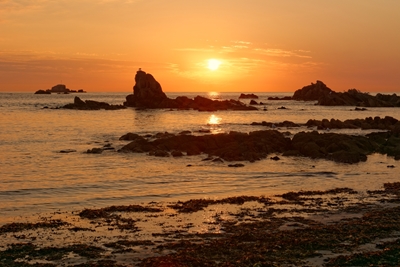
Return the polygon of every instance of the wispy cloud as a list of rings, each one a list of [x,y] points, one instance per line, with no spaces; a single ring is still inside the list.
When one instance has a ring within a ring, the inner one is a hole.
[[[254,51],[261,54],[269,56],[278,57],[291,57],[308,58],[312,58],[310,55],[306,55],[311,52],[307,51],[301,50],[288,50],[268,48],[255,48]]]
[[[321,66],[321,64],[313,60],[311,51],[299,49],[295,50],[287,50],[279,48],[270,47],[266,44],[256,44],[248,41],[236,40],[225,44],[211,45],[206,47],[184,48],[176,49],[176,51],[196,54],[196,58],[205,58],[202,61],[183,64],[173,63],[170,64],[170,70],[176,74],[189,78],[198,79],[212,75],[222,77],[232,77],[237,75],[242,77],[256,71],[270,70],[279,71],[312,71]],[[208,71],[206,61],[209,57],[215,57],[223,63],[215,74]]]

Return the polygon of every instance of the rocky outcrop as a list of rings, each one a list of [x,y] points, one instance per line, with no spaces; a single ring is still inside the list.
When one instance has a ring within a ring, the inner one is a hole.
[[[251,125],[258,126],[265,126],[274,128],[279,127],[285,127],[289,128],[296,127],[300,127],[300,124],[295,123],[290,121],[285,121],[277,123],[268,122],[264,121],[260,122],[262,123],[255,122],[251,123]]]
[[[162,133],[160,138],[146,138],[130,134],[134,140],[121,148],[118,152],[126,152],[147,153],[150,155],[162,157],[173,156],[208,154],[208,158],[219,158],[225,161],[248,161],[252,162],[266,158],[271,153],[281,153],[285,156],[300,156],[332,160],[336,162],[349,163],[355,163],[367,160],[367,155],[374,153],[380,153],[392,156],[396,159],[400,159],[400,131],[394,131],[377,133],[373,133],[366,136],[355,136],[343,134],[329,133],[320,133],[316,131],[308,132],[300,132],[294,135],[292,139],[285,137],[284,133],[273,130],[266,130],[247,133],[233,132],[221,134],[197,136],[189,135],[175,135]],[[131,140],[125,136],[120,140]]]
[[[212,100],[204,97],[198,96],[193,99],[183,96],[178,97],[175,99],[169,99],[162,90],[161,86],[152,75],[145,72],[139,69],[136,74],[135,79],[135,84],[133,88],[133,94],[128,95],[124,104],[124,106],[130,107],[154,109],[163,108],[186,109],[192,109],[202,111],[231,110],[257,110],[257,108],[250,106],[248,106],[241,102],[236,100],[223,100],[225,101]]]
[[[239,97],[239,99],[258,99],[258,96],[252,93],[250,94],[245,94],[241,93]]]
[[[263,121],[261,122],[252,122],[251,125],[258,126],[264,126],[273,128],[280,127],[284,127],[288,128],[305,126],[306,127],[316,127],[321,130],[332,129],[360,129],[365,130],[372,129],[383,130],[387,130],[395,132],[400,132],[400,121],[390,116],[385,116],[383,119],[377,116],[373,118],[371,116],[364,119],[350,119],[342,121],[338,119],[326,119],[318,120],[312,119],[308,120],[305,124],[300,124],[289,121],[286,121],[275,123]]]
[[[373,107],[400,107],[400,97],[395,94],[390,95],[378,94],[375,96],[373,96],[368,93],[363,93],[355,89],[350,89],[346,92],[335,92],[328,88],[322,81],[317,81],[315,84],[313,83],[298,90],[296,90],[292,98],[294,100],[313,101],[317,101],[317,105],[332,106],[350,106]]]
[[[373,117],[368,117],[364,119],[350,119],[343,121],[335,119],[327,120],[329,119],[317,120],[310,119],[305,125],[309,127],[313,127],[315,126],[319,129],[358,129],[360,128],[364,130],[369,129],[390,130],[394,130],[400,127],[400,122],[396,119],[392,117],[388,116],[381,118],[379,116],[372,118]]]
[[[218,157],[227,161],[255,161],[264,158],[270,153],[281,153],[288,149],[290,145],[290,140],[277,131],[271,130],[257,131],[249,133],[232,132],[221,134],[197,136],[189,135],[173,135],[169,137],[154,140],[136,139],[120,149],[120,152],[145,152],[151,155],[166,155],[159,151],[164,151],[168,153],[179,151],[188,155],[198,155],[202,153],[208,154],[211,157]]]
[[[111,105],[105,102],[101,102],[90,100],[82,101],[79,97],[75,96],[74,101],[74,103],[68,104],[62,107],[63,108],[67,109],[86,110],[99,110],[101,109],[110,110],[125,109],[126,107],[122,105]]]
[[[47,90],[43,90],[41,89],[37,91],[33,94],[51,94],[51,91]]]
[[[60,94],[79,93],[85,93],[87,92],[82,89],[76,90],[72,90],[67,88],[66,85],[62,84],[59,84],[54,86],[50,89],[42,90],[42,89],[35,92],[35,94],[47,94],[56,93]]]

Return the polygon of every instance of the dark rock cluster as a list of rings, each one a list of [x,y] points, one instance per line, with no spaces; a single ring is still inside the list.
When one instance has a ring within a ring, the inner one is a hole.
[[[292,98],[294,100],[313,101],[317,101],[317,105],[330,106],[350,106],[373,107],[400,107],[400,97],[395,94],[390,95],[380,94],[380,93],[375,96],[373,96],[368,93],[364,93],[359,91],[355,89],[350,89],[346,92],[334,92],[329,88],[321,81],[317,81],[315,84],[313,83],[298,90],[296,90]]]
[[[270,153],[280,153],[285,156],[303,156],[313,158],[322,158],[344,163],[356,163],[362,161],[366,161],[368,154],[375,153],[380,153],[395,157],[395,159],[400,159],[400,132],[392,132],[375,133],[365,136],[354,136],[334,133],[302,132],[295,134],[292,139],[285,137],[284,133],[279,132],[275,130],[266,130],[247,133],[234,132],[219,134],[198,136],[190,135],[183,135],[163,134],[163,138],[150,139],[131,133],[123,136],[120,140],[134,140],[121,148],[118,152],[126,152],[147,153],[154,156],[167,157],[171,155],[192,155],[207,154],[210,159],[216,157],[226,161],[248,161],[252,162],[266,158]]]
[[[236,100],[223,100],[225,101],[212,100],[204,97],[198,96],[193,99],[183,96],[178,97],[175,99],[168,98],[162,90],[161,86],[152,75],[145,72],[139,69],[135,76],[135,84],[133,88],[134,93],[127,96],[124,105],[128,107],[133,107],[147,109],[167,108],[182,109],[192,109],[202,111],[231,110],[257,110],[257,108],[250,106],[248,106],[241,102]]]
[[[83,101],[79,97],[75,96],[74,101],[74,103],[71,103],[63,106],[62,108],[68,109],[87,110],[99,110],[101,109],[110,110],[125,109],[126,107],[122,105],[112,105],[105,102],[100,102],[91,100],[87,100]]]
[[[242,94],[244,93],[240,94],[239,98],[242,99],[258,99],[258,96],[252,93],[250,94]]]
[[[326,119],[320,120],[316,120],[310,119],[305,125],[309,127],[315,126],[319,129],[346,129],[344,128],[351,129],[358,129],[360,128],[364,130],[370,129],[390,130],[400,132],[400,122],[396,119],[392,117],[388,116],[381,118],[378,116],[373,118],[372,117],[368,117],[364,119],[350,119],[343,121],[336,119],[332,119],[330,120]]]
[[[283,127],[288,128],[305,126],[308,127],[317,127],[317,129],[360,129],[364,130],[371,129],[384,130],[388,130],[396,132],[400,132],[400,121],[390,116],[385,116],[383,119],[378,116],[372,118],[371,116],[364,119],[348,119],[344,121],[337,119],[324,119],[320,120],[310,119],[304,124],[295,123],[290,121],[285,121],[277,123],[268,122],[264,121],[260,122],[254,122],[250,125],[259,126],[264,126],[274,128],[279,127]]]

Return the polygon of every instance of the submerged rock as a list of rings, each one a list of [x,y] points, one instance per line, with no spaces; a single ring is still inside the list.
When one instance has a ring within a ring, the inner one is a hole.
[[[175,99],[169,99],[162,90],[161,86],[152,75],[145,72],[139,69],[135,76],[135,84],[133,88],[133,94],[128,95],[123,105],[129,107],[156,109],[174,108],[175,109],[192,109],[202,111],[231,110],[257,110],[257,108],[250,106],[248,106],[241,102],[236,100],[223,100],[225,101],[212,100],[204,97],[198,96],[193,99],[183,96],[178,97]]]

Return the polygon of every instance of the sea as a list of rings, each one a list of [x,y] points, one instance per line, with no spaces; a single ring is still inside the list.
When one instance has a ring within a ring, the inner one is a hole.
[[[122,104],[129,92],[113,93],[87,93],[42,95],[26,93],[0,93],[0,225],[31,216],[60,211],[77,211],[87,208],[100,208],[113,205],[145,204],[152,202],[167,203],[192,199],[219,199],[227,197],[246,195],[270,197],[284,192],[306,190],[326,190],[341,187],[348,187],[361,192],[382,189],[384,183],[399,181],[399,162],[385,155],[375,154],[369,155],[367,161],[355,164],[344,164],[322,159],[312,159],[304,157],[286,157],[276,154],[280,160],[276,161],[269,158],[254,162],[242,162],[244,167],[234,168],[227,166],[233,162],[218,163],[204,160],[208,155],[173,157],[156,157],[143,153],[121,153],[117,150],[129,142],[118,140],[123,135],[130,132],[142,135],[153,135],[166,132],[176,134],[186,130],[195,135],[225,133],[232,131],[247,132],[270,129],[265,126],[250,124],[263,121],[275,123],[286,121],[304,124],[310,119],[338,119],[342,120],[380,116],[391,116],[400,120],[400,108],[369,108],[363,111],[356,111],[354,107],[328,107],[315,105],[314,101],[268,100],[268,97],[290,96],[294,93],[254,92],[259,98],[254,100],[262,104],[254,111],[229,111],[201,112],[193,110],[172,110],[168,109],[148,110],[137,110],[133,108],[118,110],[73,110],[58,108],[73,102],[76,95],[83,100],[103,101],[112,104]],[[198,95],[217,100],[232,99],[239,100],[240,93],[167,93],[168,97],[186,96],[192,98]],[[329,131],[354,135],[364,135],[373,131],[357,129],[324,129],[319,132]],[[314,128],[299,127],[295,128],[273,128],[292,136],[297,132],[318,130]],[[110,147],[101,154],[88,154],[87,149]],[[240,99],[248,105],[251,99]]]

